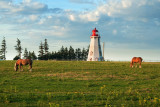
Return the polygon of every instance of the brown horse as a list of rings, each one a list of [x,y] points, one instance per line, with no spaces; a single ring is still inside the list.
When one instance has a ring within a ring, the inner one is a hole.
[[[21,66],[26,65],[30,64],[29,65],[29,71],[32,71],[32,63],[33,63],[31,59],[18,59],[16,62],[14,68],[16,72],[18,69],[18,65],[19,67],[19,71],[21,71],[21,68],[23,72],[23,67]]]
[[[141,64],[143,59],[140,57],[133,57],[131,61],[130,67],[134,68],[133,67],[133,64],[136,63],[139,63],[139,65],[140,63],[139,68],[141,68]],[[136,65],[137,68],[137,64]]]

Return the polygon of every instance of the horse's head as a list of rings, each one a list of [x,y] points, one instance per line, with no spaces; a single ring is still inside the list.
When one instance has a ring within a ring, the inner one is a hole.
[[[130,64],[130,67],[132,67],[132,64]]]
[[[130,66],[131,67],[133,68],[133,63],[131,61]]]
[[[18,66],[15,62],[15,64],[14,68],[16,72],[18,70]]]

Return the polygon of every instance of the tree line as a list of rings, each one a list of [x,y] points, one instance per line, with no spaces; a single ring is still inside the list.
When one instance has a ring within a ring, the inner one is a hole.
[[[38,56],[37,57],[34,51],[32,52],[27,50],[27,48],[24,49],[24,53],[22,56],[22,53],[23,49],[21,45],[21,41],[17,38],[16,44],[17,43],[14,47],[17,53],[17,54],[13,59],[13,60],[22,59],[22,58],[25,59],[30,58],[28,59],[37,60],[86,60],[88,55],[89,48],[85,49],[86,48],[81,49],[79,48],[75,49],[71,46],[68,48],[63,46],[57,51],[55,51],[49,52],[49,46],[46,38],[44,41],[44,44],[42,41],[39,46]],[[2,60],[6,60],[6,54],[7,50],[6,52],[7,46],[6,48],[6,43],[5,36],[2,41],[2,43],[0,51],[0,59]]]

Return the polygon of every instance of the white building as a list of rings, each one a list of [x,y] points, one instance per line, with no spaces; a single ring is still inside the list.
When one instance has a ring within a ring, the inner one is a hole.
[[[98,34],[98,30],[95,28],[96,29],[92,30],[92,35],[90,37],[91,40],[90,43],[89,51],[87,61],[103,61],[102,53],[101,49],[100,40],[100,35]]]

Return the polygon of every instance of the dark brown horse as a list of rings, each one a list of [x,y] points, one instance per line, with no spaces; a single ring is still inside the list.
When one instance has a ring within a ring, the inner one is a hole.
[[[136,63],[136,67],[137,67],[137,63],[139,63],[139,68],[141,68],[141,64],[143,59],[140,57],[133,57],[131,61],[130,68],[131,66],[133,69],[133,64]]]
[[[23,67],[21,66],[25,65],[29,65],[29,71],[32,71],[32,63],[33,63],[31,59],[18,59],[16,62],[14,68],[16,72],[18,69],[18,65],[19,67],[20,72],[22,70],[23,72]]]

